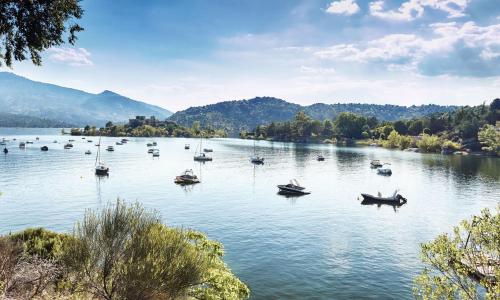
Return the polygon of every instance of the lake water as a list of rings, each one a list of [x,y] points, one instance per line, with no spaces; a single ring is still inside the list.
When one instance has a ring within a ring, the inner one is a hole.
[[[86,209],[100,207],[119,198],[129,201],[140,201],[145,207],[158,210],[168,225],[194,228],[223,243],[226,250],[225,259],[232,269],[252,289],[252,299],[411,299],[412,280],[422,268],[419,256],[419,243],[429,241],[441,232],[448,232],[463,219],[479,213],[482,208],[495,208],[500,198],[500,159],[474,156],[448,156],[412,153],[365,147],[337,147],[330,145],[303,145],[261,141],[256,143],[258,153],[265,157],[267,163],[256,167],[248,161],[253,152],[253,142],[234,139],[213,139],[205,141],[203,145],[214,149],[212,162],[202,164],[193,162],[193,155],[199,140],[178,138],[155,138],[162,156],[154,158],[147,152],[146,143],[154,140],[149,138],[130,138],[128,145],[115,146],[115,153],[103,152],[103,158],[110,168],[110,176],[104,179],[93,176],[97,137],[91,137],[93,144],[76,136],[73,150],[63,150],[63,144],[71,137],[59,135],[59,129],[0,129],[0,137],[19,140],[8,142],[9,154],[0,156],[0,233],[14,232],[31,226],[42,226],[59,231],[70,231],[75,221],[81,219]],[[409,203],[401,207],[361,205],[358,199],[361,192],[387,194],[399,187]],[[278,195],[276,185],[288,182],[292,178],[297,178],[312,194],[297,198],[288,198]],[[173,184],[173,178],[187,168],[192,169],[203,180],[200,184],[186,188]],[[393,176],[379,176],[368,164],[373,158],[392,163]],[[22,151],[17,145],[20,140],[35,140]],[[103,138],[102,146],[114,145],[118,138]],[[316,161],[316,155],[322,153],[326,159],[323,163]],[[48,152],[39,151],[42,144],[50,147]],[[183,150],[186,143],[191,143],[191,150]],[[83,155],[86,149],[92,150],[93,155]]]

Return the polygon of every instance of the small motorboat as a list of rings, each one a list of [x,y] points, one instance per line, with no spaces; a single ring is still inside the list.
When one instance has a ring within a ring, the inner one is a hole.
[[[68,143],[64,145],[64,149],[69,149],[73,148],[73,145],[69,143]]]
[[[26,141],[26,144],[33,144],[33,141]]]
[[[152,142],[152,146],[157,146],[157,142]]]
[[[106,150],[110,152],[113,152],[114,151],[114,147],[112,146],[108,146]]]
[[[3,153],[6,154],[8,153],[8,149],[5,147],[4,146]]]
[[[185,149],[187,150],[190,149],[190,145],[189,144],[185,144],[184,150]]]
[[[119,145],[123,145],[123,143],[121,142],[117,142],[114,144]]]
[[[208,153],[209,152],[213,152],[213,149],[209,148],[204,148],[203,151]]]
[[[154,150],[155,149],[148,149],[147,153],[148,152],[150,154],[152,154]]]
[[[317,157],[317,161],[324,161],[325,159],[323,155],[318,155]]]
[[[95,170],[95,174],[98,175],[104,176],[109,175],[109,168],[102,162],[98,162],[100,163],[96,164]]]
[[[305,187],[300,186],[300,185],[296,179],[292,179],[289,184],[283,185],[278,185],[279,190],[279,194],[288,195],[306,195],[311,193],[306,191],[305,192]]]
[[[194,158],[195,161],[212,161],[212,158],[208,156],[205,155],[205,153],[200,153],[199,155],[195,155]]]
[[[370,163],[371,167],[374,168],[378,168],[383,166],[383,164],[379,161],[381,160],[372,160]]]
[[[1,143],[0,141],[0,145],[1,145],[5,146],[6,144],[6,142],[2,141]]]
[[[76,141],[73,139],[69,139],[68,142],[71,142],[69,143]]]
[[[36,140],[39,141],[39,137],[36,137]]]
[[[128,142],[129,140],[125,138],[124,137],[121,141],[122,144],[124,144]]]
[[[58,143],[58,141],[56,140],[54,140],[53,143]]]
[[[26,145],[24,142],[20,142],[19,144],[19,148],[21,149],[25,149]]]
[[[389,167],[385,166],[383,166],[377,169],[377,174],[382,175],[388,176],[392,175],[392,171]],[[384,165],[386,165],[385,163]]]
[[[86,137],[82,137],[81,139],[86,139]]]
[[[250,161],[255,164],[264,164],[264,158],[262,157],[256,156],[254,156],[250,158]]]
[[[48,151],[49,150],[48,146],[43,146],[39,149],[41,149],[41,151]]]
[[[92,143],[94,141],[91,140],[87,140],[88,143]]]
[[[152,147],[154,145],[151,143],[147,143],[147,147]]]
[[[154,157],[158,157],[160,156],[160,152],[159,149],[153,149],[152,156]]]
[[[88,150],[86,151],[85,152],[86,155],[91,155],[91,150]]]
[[[185,170],[180,176],[176,176],[175,180],[173,181],[177,184],[184,185],[200,183],[200,181],[196,175],[194,175],[193,170],[189,169],[190,170]]]
[[[363,198],[362,204],[383,204],[398,205],[402,205],[406,203],[407,203],[407,199],[398,193],[398,190],[395,190],[392,196],[387,197],[383,197],[379,191],[377,195],[377,196],[372,195],[363,193],[361,194]]]

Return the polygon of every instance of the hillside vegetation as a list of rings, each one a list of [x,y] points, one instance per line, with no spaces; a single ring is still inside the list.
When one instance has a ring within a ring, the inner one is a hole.
[[[354,103],[348,104],[324,104],[320,103],[307,106],[303,106],[272,97],[258,97],[249,100],[231,101],[222,102],[215,104],[197,107],[192,107],[186,110],[175,113],[168,119],[184,126],[191,126],[194,121],[199,121],[202,127],[210,127],[225,129],[232,136],[236,136],[242,131],[250,131],[259,125],[290,120],[300,111],[304,112],[312,119],[322,121],[328,119],[334,119],[342,112],[349,112],[368,117],[376,117],[378,120],[389,121],[423,116],[435,113],[448,112],[455,110],[458,107],[452,106],[426,105],[408,107],[393,105],[359,104]]]

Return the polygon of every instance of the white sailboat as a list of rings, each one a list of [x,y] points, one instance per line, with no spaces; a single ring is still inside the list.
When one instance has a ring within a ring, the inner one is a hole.
[[[256,152],[255,137],[254,140],[253,151],[253,155],[250,159],[251,162],[255,164],[263,164],[264,162],[264,158],[257,155],[256,156]]]
[[[99,138],[98,150],[97,153],[95,165],[95,174],[98,175],[109,175],[109,169],[105,164],[105,163],[101,161],[100,152],[100,150],[101,138]]]
[[[202,136],[200,136],[200,143],[196,150],[194,158],[195,161],[212,161],[212,159],[211,157],[206,155],[206,154],[202,152]]]

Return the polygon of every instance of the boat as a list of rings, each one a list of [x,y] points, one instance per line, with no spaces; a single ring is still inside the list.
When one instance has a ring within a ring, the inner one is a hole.
[[[256,152],[255,139],[254,140],[253,151],[254,151],[253,155],[250,159],[251,162],[255,164],[264,164],[264,158],[257,155],[256,156]]]
[[[110,152],[114,151],[114,147],[112,146],[108,146],[106,150]]]
[[[39,141],[39,137],[36,137],[36,140]]]
[[[129,140],[125,138],[124,137],[121,141],[122,144],[124,144],[128,142]]]
[[[99,138],[98,150],[97,152],[95,166],[95,173],[96,175],[105,176],[109,175],[109,169],[104,162],[101,161],[100,156],[100,139],[102,138]]]
[[[70,142],[74,142],[76,140],[72,139],[67,140]]]
[[[154,145],[151,143],[147,143],[147,147],[152,147]]]
[[[200,181],[196,175],[194,175],[193,170],[189,169],[190,170],[185,170],[180,176],[176,176],[175,180],[173,181],[177,184],[185,185],[192,184],[200,183]]]
[[[117,142],[114,144],[119,145],[123,145],[123,143],[121,142]]]
[[[194,160],[197,161],[203,161],[201,162],[208,161],[212,161],[212,158],[206,155],[205,153],[201,152],[202,146],[202,137],[200,137],[200,143],[198,147],[197,146],[197,150],[195,153]],[[198,153],[198,149],[200,150]]]
[[[73,145],[69,143],[68,143],[64,145],[64,149],[69,149],[73,148]]]
[[[199,153],[199,154],[194,156],[194,160],[197,161],[212,161],[212,158],[208,156],[205,155],[205,153]]]
[[[39,149],[41,149],[41,151],[48,151],[48,149],[49,151],[48,146],[43,146]]]
[[[148,151],[147,151],[149,154],[153,153],[154,149],[148,149]]]
[[[320,155],[317,156],[317,161],[324,161],[325,160],[324,156]]]
[[[19,144],[19,148],[21,149],[25,149],[26,145],[24,142],[20,142]]]
[[[5,146],[6,144],[6,142],[2,141],[1,143],[0,141],[0,145],[1,145]]]
[[[159,149],[153,149],[152,155],[154,156],[152,157],[159,157],[160,156],[160,152]]]
[[[86,155],[90,155],[91,154],[91,150],[89,150],[85,151],[85,153]]]
[[[296,179],[292,179],[289,184],[284,185],[280,185],[276,186],[279,188],[279,193],[285,195],[306,195],[311,193],[306,191],[305,192],[305,187],[300,186],[300,185]]]
[[[185,144],[184,150],[185,149],[187,150],[190,149],[190,145],[189,144]]]
[[[152,146],[157,146],[157,142],[152,142]]]
[[[406,203],[407,203],[407,199],[398,193],[398,190],[394,190],[394,194],[388,197],[383,197],[379,191],[377,195],[377,196],[372,195],[363,193],[361,194],[363,198],[362,204],[383,204],[398,205],[402,205]]]
[[[8,150],[5,146],[3,150],[4,154],[7,154],[8,152]]]
[[[370,163],[371,167],[374,168],[378,168],[383,166],[383,164],[379,161],[381,160],[372,160]]]
[[[26,144],[33,144],[33,141],[26,141]]]
[[[58,143],[58,141],[56,140],[54,140],[53,143]]]
[[[250,161],[255,164],[264,164],[264,158],[262,157],[256,156],[254,156],[250,158]]]
[[[392,171],[389,167],[383,166],[377,169],[377,174],[381,175],[385,175],[388,176],[392,175]],[[385,163],[384,165],[386,165]]]
[[[94,141],[91,140],[87,140],[88,143],[92,143]]]
[[[207,153],[212,152],[213,152],[213,149],[209,148],[204,148],[203,151]]]

